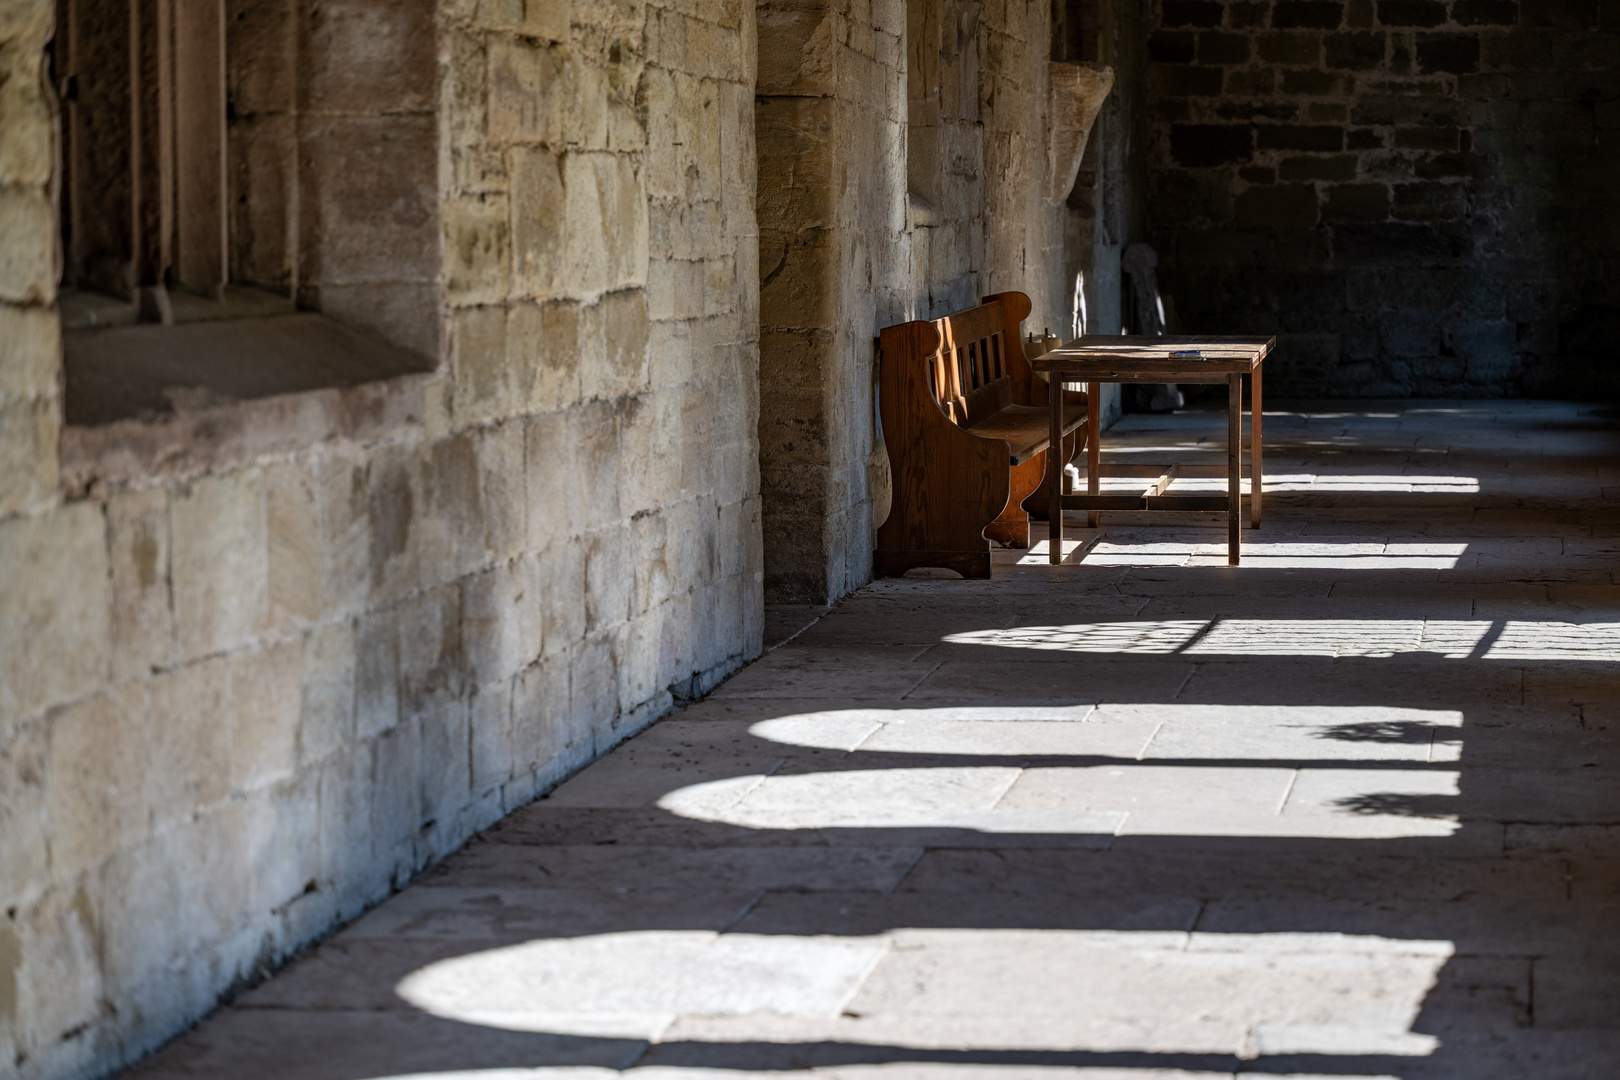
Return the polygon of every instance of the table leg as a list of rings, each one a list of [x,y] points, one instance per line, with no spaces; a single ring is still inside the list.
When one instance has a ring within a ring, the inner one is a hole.
[[[1242,389],[1242,374],[1228,375],[1228,492],[1229,566],[1238,566],[1240,561],[1242,442],[1241,407]]]
[[[1053,373],[1048,390],[1049,406],[1049,445],[1046,453],[1048,492],[1049,544],[1049,563],[1058,566],[1062,561],[1063,508],[1062,503],[1063,451],[1062,431],[1063,423],[1063,384],[1060,376]]]
[[[1251,528],[1259,529],[1262,518],[1263,477],[1262,448],[1262,365],[1256,364],[1251,373],[1250,393],[1251,491],[1250,502]]]
[[[1087,492],[1092,496],[1100,493],[1100,382],[1087,383],[1088,409],[1087,432]],[[1100,515],[1098,511],[1089,511],[1087,520],[1088,526],[1094,529],[1100,526]]]

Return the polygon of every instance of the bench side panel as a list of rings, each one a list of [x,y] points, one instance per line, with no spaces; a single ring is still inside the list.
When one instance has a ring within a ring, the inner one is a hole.
[[[932,323],[912,322],[883,329],[880,341],[879,413],[891,462],[893,493],[890,514],[877,531],[879,573],[900,573],[910,566],[946,566],[968,576],[989,576],[989,546],[983,531],[1008,503],[1010,450],[1004,441],[980,439],[956,426],[937,403],[929,369],[940,352],[941,335]]]

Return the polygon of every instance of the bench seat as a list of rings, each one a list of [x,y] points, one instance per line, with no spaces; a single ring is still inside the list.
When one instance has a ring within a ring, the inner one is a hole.
[[[962,425],[965,430],[981,438],[1006,441],[1010,450],[1010,465],[1022,465],[1045,450],[1050,440],[1050,414],[1047,406],[1030,406],[1011,404],[977,423]],[[1064,435],[1070,435],[1087,421],[1087,405],[1083,400],[1078,404],[1064,403]]]
[[[879,523],[875,564],[878,575],[898,575],[916,567],[942,567],[977,579],[990,577],[990,542],[1023,549],[1030,545],[1030,514],[1046,512],[1045,477],[1084,448],[1088,413],[1086,395],[1063,391],[1063,445],[1052,449],[1048,387],[1031,369],[1021,341],[1021,322],[1031,311],[1030,299],[1022,293],[1010,292],[987,296],[981,305],[934,321],[914,321],[884,328],[880,336],[879,411],[893,482],[888,518]]]

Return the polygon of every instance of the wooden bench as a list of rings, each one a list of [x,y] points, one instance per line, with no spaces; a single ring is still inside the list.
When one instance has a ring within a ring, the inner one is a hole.
[[[1030,511],[1046,516],[1049,431],[1048,385],[1032,371],[1021,343],[1021,322],[1032,310],[1028,296],[1012,291],[986,297],[982,305],[935,321],[915,321],[883,328],[880,338],[879,411],[893,479],[892,509],[877,531],[876,574],[898,576],[915,567],[945,567],[971,579],[990,577],[990,540],[1018,548],[1030,545]],[[1051,468],[1060,468],[1083,446],[1087,416],[1087,395],[1064,391],[1062,448]]]

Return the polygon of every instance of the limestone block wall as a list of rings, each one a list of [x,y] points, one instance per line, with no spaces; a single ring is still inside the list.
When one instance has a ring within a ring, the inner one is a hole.
[[[1070,313],[1080,317],[1072,329],[1094,334],[1116,334],[1127,327],[1122,291],[1129,285],[1121,270],[1122,253],[1129,244],[1147,241],[1147,153],[1150,134],[1146,47],[1150,0],[1098,0],[1093,10],[1096,20],[1083,19],[1084,27],[1095,31],[1067,44],[1065,60],[1103,63],[1114,71],[1114,85],[1097,118],[1073,189],[1066,200],[1064,287],[1070,291]],[[1103,384],[1100,417],[1105,428],[1120,416],[1122,395],[1119,384]],[[1071,0],[1072,22],[1081,23],[1079,5]],[[1072,330],[1067,320],[1057,332],[1066,337]]]
[[[1050,12],[1047,0],[1010,0],[991,4],[954,0],[766,0],[759,5],[759,77],[756,130],[759,147],[761,374],[760,455],[767,597],[782,602],[826,603],[869,580],[876,512],[884,512],[889,478],[873,399],[875,338],[880,327],[909,319],[935,317],[999,290],[1025,290],[1036,304],[1031,327],[1067,325],[1073,288],[1063,260],[1066,209],[1048,198],[1045,129]],[[912,123],[921,127],[924,144],[910,145]]]
[[[905,242],[911,257],[904,300],[916,296],[916,318],[934,318],[975,304],[981,295],[980,271],[985,265],[985,111],[980,100],[984,61],[980,45],[983,4],[976,0],[914,0],[906,5],[905,75],[906,79],[907,213]]]
[[[1611,394],[1620,388],[1605,345],[1620,319],[1620,294],[1609,268],[1620,233],[1612,198],[1620,69],[1620,18],[1608,4],[1504,0],[1155,0],[1152,42],[1154,117],[1152,232],[1162,247],[1161,284],[1176,297],[1188,330],[1279,334],[1268,389],[1284,394],[1395,395]]]
[[[53,173],[56,110],[40,64],[54,20],[49,0],[0,5],[0,658],[0,1074],[39,1078],[98,1075],[147,1051],[299,946],[383,897],[484,826],[657,716],[676,696],[701,692],[760,648],[762,558],[759,533],[752,9],[726,0],[620,5],[445,2],[431,12],[437,91],[432,101],[440,369],[386,383],[210,407],[193,415],[192,441],[156,457],[135,421],[114,435],[62,437]]]
[[[1026,292],[1034,304],[1025,329],[1050,327],[1056,333],[1069,322],[1072,308],[1072,281],[1065,282],[1064,236],[1067,216],[1063,204],[1050,200],[1046,140],[1048,81],[1047,65],[1051,52],[1051,4],[1032,0],[1007,0],[999,4],[986,4],[981,20],[984,25],[984,67],[980,76],[980,96],[984,105],[985,261],[981,294],[1013,290]]]
[[[858,3],[847,0],[769,0],[759,5],[759,71],[756,128],[759,145],[761,381],[760,454],[767,597],[783,601],[826,602],[870,578],[872,524],[869,473],[873,458],[872,337],[881,310],[890,311],[909,262],[900,242],[905,226],[904,8],[900,0]]]
[[[0,12],[0,120],[6,133],[0,140],[0,515],[13,515],[52,504],[57,482],[57,446],[61,415],[58,323],[51,309],[60,259],[54,240],[53,182],[58,143],[54,124],[55,104],[44,69],[44,49],[54,26],[50,0],[6,4]],[[0,819],[0,875],[12,861],[6,857],[4,819]],[[0,687],[0,716],[5,715],[7,691]]]
[[[232,281],[273,291],[430,356],[439,350],[441,255],[435,209],[438,200],[436,7],[429,1],[380,5],[360,0],[302,4],[228,0],[226,18]]]

